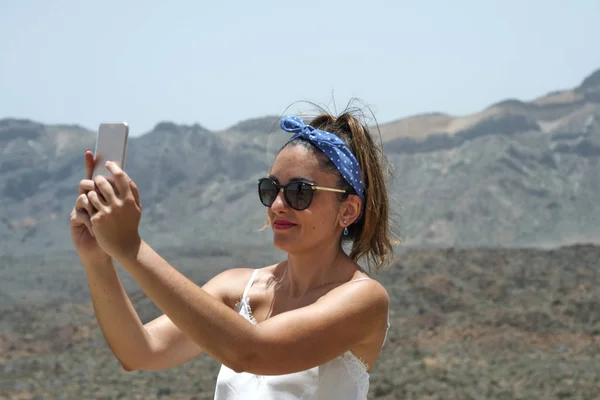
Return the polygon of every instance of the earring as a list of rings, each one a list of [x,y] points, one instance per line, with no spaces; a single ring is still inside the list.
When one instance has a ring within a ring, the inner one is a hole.
[[[348,236],[348,228],[345,226],[347,222],[348,221],[344,220],[344,227],[345,225],[343,233],[344,236]]]

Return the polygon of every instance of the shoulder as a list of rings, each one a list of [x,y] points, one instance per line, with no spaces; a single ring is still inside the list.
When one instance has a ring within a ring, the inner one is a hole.
[[[379,310],[387,312],[389,307],[389,296],[384,286],[378,281],[372,278],[364,279],[353,279],[343,284],[331,291],[328,295],[334,295],[346,301],[352,300],[352,301],[364,304],[367,307],[373,310]]]
[[[251,279],[252,275],[255,271],[259,271],[258,272],[255,278],[255,281],[262,279],[264,274],[272,275],[272,269],[278,264],[270,265],[258,268],[233,268],[225,270],[216,275],[211,281],[221,282],[229,284],[236,282],[242,282],[245,288],[246,283]]]
[[[372,323],[379,321],[387,323],[387,317],[389,312],[390,302],[389,296],[386,289],[381,283],[374,279],[369,279],[351,280],[333,289],[319,299],[318,303],[327,308],[332,312],[348,315],[359,316],[363,323]]]
[[[212,295],[220,299],[226,304],[233,308],[235,304],[239,299],[252,275],[256,269],[252,268],[233,268],[222,271],[203,285],[203,289],[210,293]],[[258,268],[259,272],[264,268]]]
[[[251,268],[231,268],[233,269],[228,269],[221,272],[211,279],[211,281],[226,281],[230,282],[235,281],[242,279],[248,278],[249,279],[255,269]]]
[[[329,309],[333,312],[337,311],[346,316],[343,318],[354,322],[348,325],[355,327],[360,333],[354,346],[355,350],[362,346],[370,346],[377,342],[379,347],[385,339],[387,332],[389,323],[390,299],[387,291],[383,285],[375,279],[370,278],[368,279],[352,280],[341,285],[327,294],[332,297],[329,301]],[[358,326],[362,327],[359,329],[356,328]]]

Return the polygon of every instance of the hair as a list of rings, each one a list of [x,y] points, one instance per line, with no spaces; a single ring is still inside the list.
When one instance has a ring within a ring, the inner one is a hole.
[[[315,117],[309,124],[317,129],[333,133],[341,139],[355,156],[361,168],[364,191],[363,215],[356,221],[348,227],[348,236],[342,236],[342,244],[351,243],[351,250],[349,256],[357,263],[364,258],[370,271],[375,268],[376,272],[391,265],[393,257],[393,245],[401,243],[391,231],[389,201],[386,183],[386,175],[391,178],[391,168],[382,148],[375,143],[366,124],[361,123],[360,119],[354,114],[364,115],[360,110],[347,108],[336,117],[320,108],[321,114]],[[319,154],[319,164],[325,170],[337,176],[339,188],[347,190],[349,193],[338,193],[339,201],[344,201],[349,195],[355,192],[351,185],[346,181],[331,160],[310,142],[301,138],[297,138],[284,144],[280,151],[287,147],[300,145]]]

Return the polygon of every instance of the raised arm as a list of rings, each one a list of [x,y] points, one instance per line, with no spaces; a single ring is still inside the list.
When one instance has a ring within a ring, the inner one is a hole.
[[[86,265],[85,268],[96,317],[102,332],[110,348],[125,370],[163,370],[183,364],[197,357],[203,352],[202,348],[180,330],[167,315],[160,316],[144,325],[138,315],[120,281],[114,265],[111,261],[100,265]],[[203,289],[215,299],[225,305],[229,306],[229,290],[242,290],[236,287],[235,283],[247,279],[248,271],[230,270],[218,275],[204,285]]]
[[[92,152],[88,150],[85,153],[85,178],[79,183],[79,191],[76,203],[70,215],[72,241],[84,267],[97,320],[110,348],[126,370],[143,369],[164,369],[179,365],[199,355],[202,351],[200,347],[192,341],[165,315],[143,325],[120,281],[112,259],[98,244],[96,238],[91,235],[92,228],[90,219],[97,211],[88,200],[87,193],[96,189],[92,176],[96,164]],[[232,287],[236,272],[232,271],[220,274],[204,285],[204,289],[220,301],[224,301],[224,293]],[[141,207],[137,190],[133,187],[135,203]]]
[[[92,151],[86,150],[84,159],[85,167],[85,178],[79,183],[79,193],[70,217],[72,241],[84,267],[97,320],[109,346],[120,361],[125,369],[132,369],[145,363],[153,357],[152,351],[159,347],[145,329],[120,282],[111,256],[104,252],[92,234],[91,218],[97,211],[90,203],[86,193],[95,190],[95,183],[91,180],[96,164]]]
[[[149,363],[151,359],[160,354],[153,354],[155,349],[160,348],[160,341],[153,338],[144,327],[139,317],[121,283],[112,260],[97,264],[88,262],[84,265],[96,318],[100,328],[110,348],[125,370],[137,369]]]
[[[142,370],[162,370],[183,364],[197,357],[203,352],[202,348],[193,341],[176,326],[167,315],[163,314],[154,320],[149,322],[144,326],[150,337],[153,344],[151,354],[147,361],[136,368]],[[243,290],[243,284],[251,273],[249,269],[230,269],[219,274],[207,282],[202,288],[227,307],[232,307],[231,301]]]
[[[386,329],[389,299],[385,290],[378,282],[371,280],[347,284],[335,289],[314,304],[275,316],[257,325],[252,324],[188,279],[171,266],[146,244],[142,242],[135,258],[122,258],[118,261],[126,268],[144,291],[165,314],[194,342],[217,360],[238,372],[249,372],[264,375],[293,373],[319,365],[340,355],[351,348],[365,344],[376,336],[383,338]]]

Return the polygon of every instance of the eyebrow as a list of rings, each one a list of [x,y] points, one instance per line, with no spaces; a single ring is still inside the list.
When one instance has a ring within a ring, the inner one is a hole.
[[[304,177],[297,176],[299,177],[295,177],[291,178],[289,182],[299,182],[297,181],[305,182],[313,184],[317,184],[316,183],[314,180]],[[269,175],[268,177],[278,183],[280,183],[278,179],[273,175]]]

